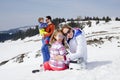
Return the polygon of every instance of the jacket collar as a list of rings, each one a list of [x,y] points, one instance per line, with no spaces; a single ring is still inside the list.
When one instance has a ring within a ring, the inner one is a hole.
[[[73,28],[73,37],[67,40],[67,43],[69,43],[71,39],[75,38],[81,34],[82,34],[82,31],[78,28]]]

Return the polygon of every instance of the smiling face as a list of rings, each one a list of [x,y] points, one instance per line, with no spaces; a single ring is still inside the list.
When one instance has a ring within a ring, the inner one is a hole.
[[[46,23],[49,23],[50,21],[47,17],[46,19]]]
[[[73,37],[73,30],[72,29],[64,28],[63,31],[64,36],[65,35],[67,39],[69,39]]]
[[[55,41],[62,42],[64,37],[62,33],[63,32],[59,32],[53,37],[57,40]]]

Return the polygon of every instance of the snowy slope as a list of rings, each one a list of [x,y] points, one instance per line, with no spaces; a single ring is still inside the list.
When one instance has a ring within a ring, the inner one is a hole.
[[[100,22],[97,26],[93,20],[92,23],[92,27],[88,27],[86,26],[84,30],[86,34],[86,38],[88,42],[88,60],[87,69],[85,70],[74,70],[56,71],[51,71],[41,72],[34,74],[33,75],[31,71],[34,69],[39,69],[39,65],[42,64],[42,58],[40,54],[38,54],[42,52],[40,51],[41,43],[41,37],[38,35],[35,36],[30,38],[27,38],[23,40],[11,41],[7,41],[4,43],[0,43],[0,63],[3,61],[7,60],[9,61],[5,64],[0,66],[0,79],[3,80],[114,80],[120,80],[119,73],[120,75],[120,52],[119,54],[120,48],[120,22],[114,21],[112,21],[108,23]]]
[[[13,57],[19,54],[20,54],[33,51],[35,50],[39,50],[41,47],[41,40],[40,42],[41,38],[39,35],[36,35],[36,36],[24,39],[25,40],[20,40],[20,39],[16,41],[13,41],[9,40],[4,43],[0,43],[0,56],[3,56],[1,57],[0,58],[0,62]]]

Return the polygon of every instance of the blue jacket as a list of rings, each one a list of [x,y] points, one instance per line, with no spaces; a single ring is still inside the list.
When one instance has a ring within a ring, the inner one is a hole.
[[[49,24],[45,23],[40,22],[39,25],[39,29],[46,28],[48,25]]]

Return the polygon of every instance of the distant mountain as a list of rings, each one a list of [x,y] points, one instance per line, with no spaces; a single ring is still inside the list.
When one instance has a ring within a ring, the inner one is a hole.
[[[1,31],[0,32],[1,33],[7,33],[10,34],[8,33],[13,34],[19,31],[25,31],[30,28],[35,28],[35,25],[30,25],[32,26],[25,26],[17,28],[7,30]]]
[[[33,25],[33,26],[24,26],[24,27],[14,28],[14,29],[10,29],[5,31],[0,31],[0,42],[4,42],[5,40],[14,39],[16,40],[20,38],[25,38],[26,36],[31,36],[31,35],[37,34],[35,33],[36,25]],[[27,30],[29,30],[29,34]],[[26,36],[25,35],[24,33],[26,33]],[[30,35],[30,33],[32,34]],[[34,31],[34,33],[33,32]],[[31,31],[31,32],[30,31]],[[26,32],[27,32],[27,33]]]

